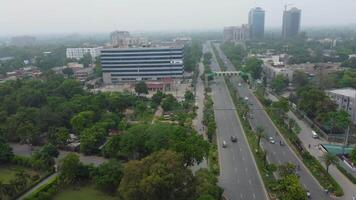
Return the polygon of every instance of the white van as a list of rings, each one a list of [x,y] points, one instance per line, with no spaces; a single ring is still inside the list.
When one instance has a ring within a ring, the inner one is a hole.
[[[315,138],[319,138],[318,134],[314,131],[312,131],[312,137]]]

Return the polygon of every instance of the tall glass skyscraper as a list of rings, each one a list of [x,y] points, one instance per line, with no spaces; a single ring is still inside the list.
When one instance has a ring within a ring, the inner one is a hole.
[[[294,7],[289,10],[285,10],[283,13],[283,18],[282,37],[285,39],[291,38],[297,36],[300,30],[301,14],[301,10]]]
[[[262,8],[258,7],[251,9],[249,13],[249,23],[250,35],[250,39],[254,40],[258,40],[263,38],[264,37],[265,21],[265,12]]]

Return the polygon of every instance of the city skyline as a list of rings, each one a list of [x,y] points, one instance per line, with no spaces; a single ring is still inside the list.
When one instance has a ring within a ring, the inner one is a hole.
[[[10,35],[56,33],[91,32],[110,32],[114,30],[143,31],[158,31],[171,30],[175,31],[184,30],[197,30],[220,29],[225,26],[229,26],[237,24],[244,24],[248,22],[248,13],[251,8],[256,7],[261,7],[266,11],[265,28],[281,28],[284,5],[289,4],[294,4],[290,7],[297,7],[303,11],[302,20],[303,27],[316,26],[327,26],[356,24],[356,15],[353,14],[353,8],[356,7],[356,2],[351,0],[346,0],[342,3],[317,0],[312,1],[302,0],[294,0],[290,1],[284,0],[264,1],[249,1],[245,0],[239,1],[225,0],[217,1],[209,0],[205,1],[197,0],[192,1],[184,0],[172,0],[168,2],[163,0],[152,0],[149,5],[142,0],[124,0],[116,1],[112,0],[104,1],[94,0],[86,1],[82,0],[72,1],[67,0],[59,1],[52,1],[36,0],[32,1],[14,0],[0,0],[2,6],[0,8],[0,21],[2,28],[0,31],[0,35]]]

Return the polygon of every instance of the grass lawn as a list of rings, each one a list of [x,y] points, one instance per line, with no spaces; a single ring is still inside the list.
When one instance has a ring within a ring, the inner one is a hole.
[[[86,185],[88,186],[81,187],[78,189],[69,188],[59,192],[58,194],[54,196],[53,200],[77,200],[81,199],[86,200],[116,200],[117,198],[118,197],[108,195],[95,189],[93,185]]]
[[[7,164],[5,165],[1,165],[0,168],[0,181],[4,182],[2,183],[7,183],[12,179],[13,179],[17,171],[21,170],[25,170],[28,173],[32,175],[38,174],[38,172],[29,169],[18,165]]]

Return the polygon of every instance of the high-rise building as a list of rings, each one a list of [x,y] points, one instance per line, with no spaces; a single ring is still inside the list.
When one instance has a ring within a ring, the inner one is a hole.
[[[235,26],[225,27],[223,31],[223,35],[225,43],[226,42],[241,42],[245,41],[249,39],[249,25],[245,24],[244,24],[240,26]]]
[[[183,56],[183,47],[157,47],[153,48],[121,48],[101,49],[101,60],[103,75],[103,82],[106,84],[114,84],[131,81],[152,80],[159,80],[169,78],[182,78],[184,73]]]
[[[145,38],[139,37],[132,37],[128,31],[115,31],[111,33],[110,37],[111,39],[111,43],[114,48],[124,48],[135,47],[139,47],[144,46],[147,42]]]
[[[283,20],[282,33],[282,37],[285,39],[291,38],[297,36],[300,30],[301,16],[301,10],[294,7],[289,10],[285,10],[283,13]]]
[[[263,38],[264,37],[265,21],[265,12],[262,8],[258,7],[251,9],[249,13],[249,20],[248,24],[249,24],[250,35],[250,39],[254,40],[258,40]]]

